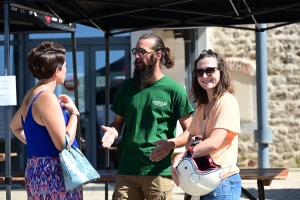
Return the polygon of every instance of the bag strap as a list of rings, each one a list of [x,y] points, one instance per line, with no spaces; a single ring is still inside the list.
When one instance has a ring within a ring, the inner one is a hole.
[[[70,139],[68,134],[66,132],[65,137],[65,139],[63,145],[63,149],[69,149],[70,147]]]
[[[200,143],[199,137],[195,137],[195,139],[189,148],[187,153],[187,157],[191,158],[193,154],[193,148],[199,143]]]

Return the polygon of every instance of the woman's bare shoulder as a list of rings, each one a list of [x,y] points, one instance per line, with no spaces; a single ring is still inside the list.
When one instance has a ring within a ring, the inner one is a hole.
[[[56,104],[58,103],[58,99],[56,95],[52,92],[47,90],[42,91],[40,94],[38,93],[41,92],[39,91],[33,93],[35,93],[34,97],[35,96],[38,94],[40,95],[38,95],[35,101],[36,103],[34,104],[39,104],[43,105],[47,104],[48,105],[53,103]]]

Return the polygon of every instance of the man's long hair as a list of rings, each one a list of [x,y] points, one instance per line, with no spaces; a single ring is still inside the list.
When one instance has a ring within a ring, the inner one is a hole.
[[[167,69],[172,68],[174,67],[175,63],[174,56],[171,51],[169,47],[165,47],[164,43],[160,37],[156,35],[151,33],[149,33],[142,35],[139,39],[139,40],[144,39],[154,39],[155,41],[155,45],[151,48],[156,51],[160,51],[162,52],[162,56],[160,60],[160,63],[164,65]]]

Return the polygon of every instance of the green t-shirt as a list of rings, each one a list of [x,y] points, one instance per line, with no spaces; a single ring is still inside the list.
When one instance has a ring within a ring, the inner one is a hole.
[[[194,111],[189,101],[185,90],[182,85],[166,76],[157,81],[148,85],[145,89],[141,91],[135,82],[133,78],[125,80],[120,86],[114,102],[111,107],[111,110],[117,114],[124,117],[125,124],[121,147],[119,155],[118,174],[131,175],[155,175],[166,176],[170,175],[171,157],[173,150],[162,160],[158,162],[152,162],[150,159],[150,153],[157,147],[151,143],[160,140],[174,138],[176,135],[176,125],[178,119]]]

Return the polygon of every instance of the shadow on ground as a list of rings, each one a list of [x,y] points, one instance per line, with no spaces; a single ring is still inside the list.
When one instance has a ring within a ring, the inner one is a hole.
[[[265,196],[266,200],[300,200],[300,188],[298,189],[266,189],[265,187]],[[257,199],[258,199],[258,190],[254,188],[250,188],[246,190]],[[241,197],[246,198],[248,198],[243,194],[242,193]]]

